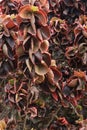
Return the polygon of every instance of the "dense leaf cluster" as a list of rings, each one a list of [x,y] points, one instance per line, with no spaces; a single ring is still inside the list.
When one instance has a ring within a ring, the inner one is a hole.
[[[53,130],[80,130],[86,128],[87,120],[86,122],[87,114],[87,52],[87,0],[1,0],[0,3],[0,129],[3,130]]]

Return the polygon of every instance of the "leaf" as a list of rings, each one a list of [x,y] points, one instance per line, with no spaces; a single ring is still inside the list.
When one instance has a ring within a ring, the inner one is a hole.
[[[0,120],[0,130],[5,130],[7,125],[4,119],[2,120]]]
[[[49,68],[49,71],[47,72],[47,76],[49,83],[51,79],[52,81],[54,79],[54,75],[53,71]]]
[[[45,52],[48,51],[49,46],[49,42],[46,40],[45,40],[41,42],[40,49],[43,54]]]
[[[34,53],[35,59],[36,59],[41,62],[42,58],[42,53],[40,51],[36,51],[38,52]]]
[[[87,53],[84,53],[83,58],[82,60],[84,65],[86,65],[87,63]]]
[[[53,93],[56,91],[57,87],[54,82],[53,79],[52,79],[50,83],[48,85],[49,90]]]
[[[38,84],[42,83],[44,81],[45,77],[44,75],[37,75],[35,79],[34,80],[35,83]]]
[[[9,80],[9,84],[13,86],[14,84],[14,79],[13,78]]]
[[[10,33],[6,26],[4,26],[4,30],[3,34],[7,37],[10,37]]]
[[[48,26],[42,26],[41,28],[37,30],[37,35],[40,40],[48,40],[50,37],[50,31]]]
[[[31,46],[32,50],[34,53],[38,51],[40,47],[41,42],[36,38],[34,36],[31,40]]]
[[[7,76],[7,74],[3,67],[1,65],[0,70],[0,76],[1,80],[2,78],[6,78]]]
[[[58,100],[58,96],[56,92],[52,92],[52,96],[57,102]]]
[[[31,27],[31,24],[28,28],[27,32],[32,35],[36,35],[36,29],[34,23]],[[33,27],[32,28],[32,26],[33,26]]]
[[[60,79],[61,81],[62,75],[62,73],[54,66],[51,67],[51,68],[53,72],[54,76],[54,81],[57,83]]]
[[[52,17],[50,21],[51,25],[51,26],[55,24],[56,23],[61,24],[65,23],[65,21],[57,17]],[[57,32],[59,31],[56,26],[55,29]]]
[[[10,90],[11,89],[14,87],[8,83],[5,85],[5,91],[7,94]]]
[[[25,5],[21,7],[19,11],[19,14],[18,14],[21,18],[26,19],[30,19],[32,14],[30,5]]]
[[[77,78],[75,79],[71,79],[71,81],[69,81],[68,86],[74,88],[72,87],[76,87],[78,84],[78,79]]]
[[[44,52],[42,56],[44,58],[42,58],[44,62],[45,60],[45,62],[48,66],[48,68],[51,64],[51,57],[50,53],[46,52]]]
[[[28,68],[31,73],[32,68],[32,65],[29,59],[25,59],[27,60],[25,61]]]
[[[56,66],[56,60],[53,60],[52,58],[51,62],[51,66],[57,67]]]
[[[22,100],[22,96],[21,98],[18,94],[15,94],[15,99],[16,103],[20,102]]]
[[[28,29],[28,33],[30,33],[32,35],[36,35],[36,31],[35,18],[33,14],[32,15],[30,21],[31,24],[29,28]]]
[[[45,75],[48,71],[48,67],[45,63],[44,61],[40,61],[42,62],[37,65],[35,65],[35,72],[39,75]]]
[[[16,17],[16,20],[19,26],[20,26],[21,22],[22,24],[22,19],[18,14]]]
[[[15,98],[13,94],[9,94],[8,96],[8,100],[12,103],[15,103]]]
[[[3,48],[3,53],[8,56],[8,49],[6,44],[4,44],[2,50]]]
[[[34,4],[36,0],[29,0],[29,4],[34,5]]]
[[[79,52],[80,54],[84,54],[87,50],[87,44],[85,43],[81,43],[79,46]]]
[[[74,30],[75,40],[75,42],[77,37],[81,32],[81,28],[78,24],[78,27],[77,25],[75,29]]]
[[[12,0],[10,1],[20,3],[22,1],[20,0]]]
[[[21,89],[21,92],[25,95],[27,95],[28,94],[27,90],[23,89]]]
[[[80,78],[85,78],[85,73],[82,71],[74,71],[74,76],[76,76]]]
[[[33,6],[32,4],[31,9],[34,13],[35,12],[39,11],[38,7],[37,6]]]
[[[56,89],[57,87],[60,91],[60,86],[58,82],[60,80],[58,79],[55,80],[55,76],[57,78],[54,73],[52,69],[50,68],[47,74],[47,76],[48,80],[51,85],[49,85],[49,88],[53,93]]]
[[[33,52],[32,49],[29,49],[29,55],[30,61],[33,63],[31,64],[35,64],[35,57]]]
[[[15,42],[12,37],[6,37],[6,41],[11,48],[14,49],[15,46]]]
[[[32,107],[28,109],[28,113],[32,114],[30,116],[30,118],[35,118],[37,115],[37,108],[36,107]]]
[[[82,32],[85,38],[87,38],[87,26],[83,26],[83,28]]]
[[[39,10],[37,6],[27,5],[25,5],[21,7],[19,11],[19,16],[24,19],[31,19],[32,13],[40,11]]]
[[[65,117],[59,117],[57,121],[58,121],[59,124],[64,125],[68,125],[68,122]]]
[[[7,61],[6,61],[4,62],[3,63],[3,67],[4,71],[8,74],[10,72],[14,69],[14,66],[10,66],[12,65]]]
[[[18,57],[22,56],[24,54],[24,50],[22,44],[21,44],[19,45],[18,45],[16,49],[16,53]]]
[[[14,60],[13,53],[11,49],[9,47],[9,50],[6,44],[4,44],[2,48],[4,55],[8,57],[9,59]]]
[[[70,96],[71,92],[70,88],[67,86],[65,86],[63,90],[64,97],[65,96]]]
[[[38,89],[34,86],[31,86],[29,89],[29,102],[30,104],[35,102],[38,98],[39,97],[39,93]]]
[[[31,38],[28,36],[23,42],[23,46],[25,51],[28,51],[31,46]]]
[[[29,36],[28,37],[24,39],[23,43],[23,47],[24,51],[28,52],[30,47],[31,47],[31,40]],[[21,43],[21,45],[22,45],[22,44]]]
[[[14,20],[9,19],[8,24],[7,22],[6,27],[9,29],[13,29],[15,31],[19,30],[18,29],[18,25],[17,24],[12,21]]]
[[[46,12],[41,9],[38,10],[40,11],[35,12],[35,15],[37,19],[36,18],[36,22],[40,25],[44,25],[42,26],[46,25],[47,21],[47,14],[45,13]]]
[[[76,46],[74,47],[75,46],[71,47],[68,47],[66,50],[65,57],[66,55],[67,59],[70,59],[75,57],[78,51]]]
[[[41,5],[44,6],[45,6],[45,5],[47,1],[48,0],[40,0]]]

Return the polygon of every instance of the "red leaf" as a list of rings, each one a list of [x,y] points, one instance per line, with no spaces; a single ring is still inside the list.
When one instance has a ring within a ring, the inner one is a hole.
[[[52,92],[52,96],[57,102],[58,100],[58,96],[56,92]]]

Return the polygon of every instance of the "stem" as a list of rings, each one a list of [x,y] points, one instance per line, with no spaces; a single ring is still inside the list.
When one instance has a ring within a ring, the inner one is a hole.
[[[60,107],[59,107],[52,117],[50,121],[48,123],[47,127],[49,127],[52,122],[56,117],[57,119],[57,115],[60,109]]]
[[[27,116],[26,114],[24,121],[24,123],[23,130],[26,130],[26,126]]]

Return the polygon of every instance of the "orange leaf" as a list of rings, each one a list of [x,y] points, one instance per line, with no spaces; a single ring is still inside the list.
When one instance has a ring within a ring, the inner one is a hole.
[[[80,78],[85,78],[85,73],[82,71],[74,71],[74,76],[76,76]]]
[[[6,126],[6,124],[4,120],[0,120],[0,130],[5,130]]]
[[[28,5],[24,5],[26,6],[22,6],[19,11],[19,16],[24,19],[30,19],[31,17],[31,7]]]

